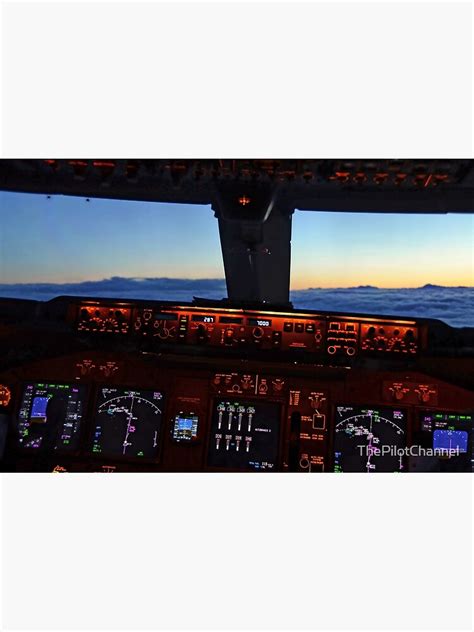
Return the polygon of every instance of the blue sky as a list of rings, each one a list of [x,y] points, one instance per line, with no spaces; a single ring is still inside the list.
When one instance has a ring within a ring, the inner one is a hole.
[[[0,192],[1,227],[0,232],[0,283],[52,282],[57,283],[104,279],[112,276],[137,277],[219,278],[224,276],[216,219],[210,207],[91,199],[57,196],[43,196]],[[292,254],[292,288],[368,285],[383,287],[415,287],[429,283],[444,285],[473,285],[473,217],[469,215],[420,215],[313,213],[296,211],[293,221]]]

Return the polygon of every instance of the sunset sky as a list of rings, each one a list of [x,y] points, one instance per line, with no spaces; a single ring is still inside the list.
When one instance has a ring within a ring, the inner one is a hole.
[[[0,283],[75,282],[107,278],[112,276],[139,277],[218,278],[224,276],[216,219],[210,207],[103,200],[56,196],[49,199],[45,196],[0,192]],[[473,266],[474,223],[471,215],[417,215],[296,212],[293,218],[292,259],[292,288],[374,285],[381,287],[416,287],[429,283],[443,285],[474,285]]]

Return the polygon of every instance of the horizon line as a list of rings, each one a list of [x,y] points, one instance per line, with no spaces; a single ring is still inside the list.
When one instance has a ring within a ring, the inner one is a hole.
[[[225,284],[226,281],[224,277],[202,277],[198,278],[178,277],[132,277],[112,276],[99,279],[89,279],[78,281],[26,281],[6,283],[0,283],[0,288],[5,289],[16,287],[24,287],[39,286],[44,287],[77,286],[93,284],[98,285],[109,282],[116,282],[120,281],[139,284],[145,282],[182,282],[194,284],[215,282]],[[474,289],[474,285],[445,285],[429,282],[422,285],[412,286],[406,286],[402,285],[386,287],[370,284],[369,283],[349,286],[333,285],[335,286],[314,286],[290,288],[290,292],[298,291],[321,290],[348,290],[363,289],[386,290],[398,290],[402,289],[411,290],[433,288],[443,288]]]

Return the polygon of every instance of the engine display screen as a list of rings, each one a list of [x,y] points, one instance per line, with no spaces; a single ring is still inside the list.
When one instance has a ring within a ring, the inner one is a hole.
[[[334,472],[399,472],[404,470],[403,453],[406,443],[406,413],[400,409],[383,408],[336,406],[336,414],[334,436]]]
[[[117,458],[156,459],[158,455],[160,433],[161,429],[163,409],[163,395],[160,391],[114,388],[116,387],[102,387],[99,392],[96,406],[92,444],[92,453]]]
[[[275,470],[277,464],[280,424],[280,405],[275,403],[246,401],[229,399],[219,399],[214,401],[208,457],[208,466],[238,470]]]
[[[192,413],[187,414],[183,413],[180,413],[175,416],[173,425],[172,436],[173,440],[177,442],[192,442],[197,440],[198,436],[199,417]]]
[[[40,449],[48,451],[56,450],[67,451],[75,450],[78,446],[86,396],[86,386],[78,384],[64,384],[40,382],[36,383],[28,383],[24,389],[18,419],[18,445],[26,449]]]

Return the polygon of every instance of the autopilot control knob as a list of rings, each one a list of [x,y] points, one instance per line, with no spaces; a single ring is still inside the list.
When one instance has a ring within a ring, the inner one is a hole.
[[[206,342],[208,338],[208,332],[206,326],[202,324],[199,324],[196,330],[196,334],[198,342]]]
[[[253,338],[257,341],[259,341],[263,338],[264,334],[264,332],[262,328],[257,326],[252,330],[252,334]]]

